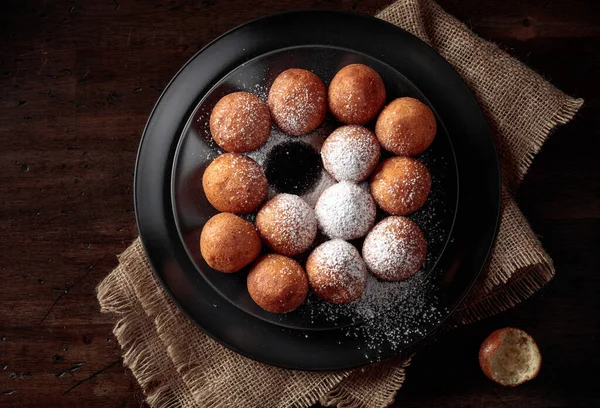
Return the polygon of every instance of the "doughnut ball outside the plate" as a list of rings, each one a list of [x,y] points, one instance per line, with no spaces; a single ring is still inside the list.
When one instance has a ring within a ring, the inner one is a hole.
[[[252,151],[263,145],[270,135],[271,119],[268,107],[261,99],[254,95],[246,92],[235,92],[225,96],[218,101],[211,113],[209,123],[212,137],[219,147],[228,152],[235,152],[239,153]]]
[[[317,247],[308,258],[306,268],[310,287],[317,296],[328,302],[336,304],[343,304],[351,302],[359,298],[365,289],[367,277],[367,268],[357,249],[351,244],[342,240],[335,239],[326,242]]]
[[[277,76],[269,91],[268,98],[268,103],[274,123],[284,132],[296,136],[309,133],[319,127],[323,121],[327,112],[326,89],[324,84],[318,76],[311,72],[303,69],[288,69]]]
[[[392,215],[404,215],[412,213],[422,207],[428,198],[431,188],[432,179],[427,167],[416,159],[402,156],[387,159],[380,164],[371,176],[370,185],[371,193],[379,206],[386,212]]]
[[[542,357],[539,349],[534,339],[527,333],[521,329],[506,327],[495,331],[482,343],[479,354],[479,360],[480,366],[487,377],[499,384],[506,386],[516,386],[533,379],[537,376],[540,370],[542,362]]]
[[[378,223],[369,233],[364,241],[362,250],[363,258],[369,270],[374,276],[387,281],[396,281],[406,279],[414,275],[421,267],[425,259],[427,251],[427,245],[423,234],[418,226],[407,218],[398,216],[390,216]]]
[[[341,122],[347,124],[361,125],[369,122],[374,119],[385,103],[386,97],[386,92],[384,84],[381,78],[377,72],[368,66],[361,64],[352,64],[343,68],[334,76],[329,87],[328,96],[329,108],[333,115]]]
[[[363,181],[368,177],[378,164],[380,157],[380,145],[377,139],[373,133],[365,127],[354,125],[348,125],[340,127],[330,134],[322,146],[321,153],[324,168],[338,181],[348,181],[356,183]]]
[[[435,137],[437,127],[435,117],[431,109],[426,105],[416,99],[408,97],[404,97],[396,99],[386,106],[378,117],[375,128],[375,133],[383,148],[395,154],[406,156],[414,156],[419,154],[426,150],[431,144]]]
[[[205,170],[202,180],[203,189],[208,200],[217,210],[237,214],[244,214],[254,211],[267,196],[268,185],[266,177],[260,165],[252,159],[244,155],[236,153],[226,153],[217,157]]]
[[[260,252],[261,248],[261,242],[253,224],[231,213],[219,213],[207,221],[202,230],[200,238],[200,249],[202,256],[209,266],[218,271],[226,273],[231,273],[236,272],[248,265],[256,259]]]
[[[290,312],[299,307],[305,301],[308,291],[308,280],[305,271],[299,263],[292,259],[282,255],[276,254],[269,254],[261,257],[250,270],[247,279],[247,285],[248,291],[251,297],[260,307],[269,312],[274,313],[285,313]]]
[[[368,232],[375,222],[376,212],[376,206],[371,196],[368,191],[355,184],[343,181],[327,188],[319,197],[316,204],[315,209],[319,227],[324,234],[331,238],[336,238],[344,240],[350,240],[362,237]]]
[[[259,234],[268,247],[275,252],[288,256],[295,256],[305,251],[312,245],[317,233],[317,222],[314,210],[299,196],[288,194],[279,194],[266,203],[260,210],[256,217],[256,224]]]

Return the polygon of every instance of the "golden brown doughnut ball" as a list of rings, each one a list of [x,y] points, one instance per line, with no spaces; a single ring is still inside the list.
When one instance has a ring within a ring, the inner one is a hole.
[[[207,221],[202,230],[200,238],[200,250],[203,257],[209,266],[218,271],[226,273],[230,273],[238,271],[256,259],[261,249],[261,241],[253,225],[249,222],[231,213],[219,213]]]
[[[367,277],[367,267],[356,248],[351,244],[343,240],[335,239],[326,242],[317,247],[308,258],[306,268],[310,286],[317,296],[331,303],[338,304],[343,304],[351,302],[359,298],[365,289]]]
[[[432,110],[426,105],[416,99],[408,97],[404,97],[396,99],[386,106],[378,117],[375,128],[375,133],[383,148],[397,155],[412,156],[418,155],[427,149],[434,140],[436,132],[436,121]]]
[[[256,219],[256,226],[259,233],[268,247],[274,251],[283,255],[290,256],[295,256],[305,251],[312,245],[317,233],[317,220],[314,211],[303,199],[298,196],[289,194],[279,194],[266,203],[257,214]]]
[[[287,313],[299,307],[305,301],[308,291],[308,280],[305,272],[300,264],[291,258],[276,254],[269,254],[261,257],[252,268],[249,273],[247,279],[247,285],[248,291],[251,297],[260,307],[269,312],[274,313]]]
[[[398,216],[390,216],[378,223],[367,236],[363,244],[362,253],[367,266],[373,275],[383,280],[392,281],[407,279],[416,273],[421,267],[425,259],[427,251],[427,245],[423,234],[418,226],[407,218]]]
[[[235,92],[222,97],[212,110],[210,117],[210,128],[211,134],[216,143],[225,151],[239,153],[252,151],[264,144],[270,135],[271,121],[268,107],[261,99],[254,95],[246,92]]]
[[[361,64],[351,64],[341,69],[334,77],[329,87],[328,94],[329,108],[333,115],[340,121],[346,124],[353,124],[358,125],[367,123],[373,120],[384,104],[386,99],[386,92],[384,84],[381,78],[377,72],[368,66]]]
[[[251,212],[257,208],[267,195],[268,186],[266,177],[260,165],[250,158],[244,155],[235,153],[225,153],[217,158],[208,166],[203,175],[202,183],[205,194],[209,202],[219,211],[243,214]]]
[[[405,215],[413,212],[422,207],[426,200],[430,192],[432,180],[427,167],[417,160],[409,157],[392,157],[382,162],[372,174],[370,183],[371,193],[374,199],[381,208],[388,213],[394,215]]]
[[[273,120],[278,127],[286,133],[297,136],[309,133],[318,127],[323,121],[327,112],[326,91],[325,86],[319,77],[312,72],[302,69],[288,69],[277,76],[270,89],[268,97],[268,103]]]

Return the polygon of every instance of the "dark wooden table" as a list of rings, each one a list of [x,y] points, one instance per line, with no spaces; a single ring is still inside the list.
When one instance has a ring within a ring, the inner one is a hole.
[[[116,256],[137,236],[132,195],[134,163],[140,135],[155,101],[172,76],[198,49],[225,31],[248,20],[274,12],[311,7],[350,9],[372,14],[386,5],[390,0],[223,1],[35,0],[3,0],[0,5],[0,167],[0,407],[135,407],[143,404],[143,395],[130,373],[122,365],[119,347],[112,335],[112,317],[101,314],[93,290],[117,263]],[[600,406],[598,335],[600,331],[600,133],[600,2],[579,0],[445,0],[440,3],[483,37],[494,41],[568,93],[585,98],[587,103],[572,123],[556,131],[541,151],[519,192],[519,202],[555,262],[558,276],[550,285],[525,303],[499,316],[445,335],[416,357],[394,407],[567,407]],[[524,328],[537,339],[545,360],[538,379],[517,388],[501,388],[485,378],[477,365],[478,344],[494,329],[509,325]]]

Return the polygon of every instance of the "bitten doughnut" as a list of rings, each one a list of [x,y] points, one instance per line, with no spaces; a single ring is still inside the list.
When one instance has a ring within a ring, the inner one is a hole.
[[[377,224],[368,234],[363,244],[362,252],[364,260],[370,272],[378,278],[389,281],[394,281],[406,279],[412,276],[422,267],[427,251],[427,245],[424,237],[418,226],[407,218],[396,216],[390,216]]]
[[[340,127],[330,134],[322,146],[321,153],[324,168],[338,181],[348,181],[356,183],[360,182],[366,179],[374,169],[379,161],[380,157],[380,145],[374,134],[369,130],[361,126],[353,125],[349,125]]]
[[[305,301],[308,291],[308,280],[305,272],[300,264],[291,258],[276,254],[269,254],[261,257],[252,268],[249,273],[247,279],[247,285],[248,291],[251,297],[260,307],[269,312],[274,313],[287,313],[299,307]]]
[[[351,240],[364,236],[374,224],[376,215],[376,206],[369,192],[355,184],[346,181],[335,184],[323,191],[316,204],[315,209],[319,227],[323,233],[331,238],[337,238],[345,240]]]
[[[288,256],[295,256],[305,251],[312,245],[317,233],[317,220],[313,209],[301,198],[295,195],[287,194],[279,194],[266,203],[257,214],[256,221],[257,230],[267,246],[275,252]]]
[[[277,76],[270,89],[268,97],[268,103],[273,120],[278,127],[284,132],[295,136],[306,134],[317,128],[323,121],[327,112],[326,90],[325,86],[319,77],[312,72],[302,69],[288,69]]]
[[[341,122],[347,124],[361,125],[369,122],[374,119],[385,103],[386,97],[386,92],[384,84],[381,78],[377,72],[368,66],[361,64],[352,64],[343,68],[334,76],[329,87],[328,94],[328,101],[330,110],[335,117]]]
[[[404,215],[409,214],[421,208],[427,199],[431,189],[431,176],[426,166],[414,158],[406,157],[392,157],[382,162],[372,174],[370,183],[371,193],[374,199],[383,210],[392,215]]]
[[[434,140],[436,132],[436,122],[435,117],[431,109],[426,105],[416,99],[408,97],[404,97],[396,99],[386,106],[378,117],[375,128],[375,133],[383,148],[397,155],[410,156],[414,156],[420,154],[428,148]]]
[[[506,327],[495,331],[485,339],[481,346],[479,354],[479,360],[480,366],[487,377],[499,384],[506,386],[516,386],[533,379],[537,376],[540,370],[542,362],[542,356],[535,340],[527,333],[521,329]]]
[[[205,170],[202,180],[203,189],[208,200],[218,211],[229,212],[237,214],[244,214],[254,211],[266,197],[268,186],[266,177],[260,165],[250,158],[244,155],[235,153],[225,153],[214,160]]]
[[[261,241],[253,225],[249,222],[231,213],[219,213],[207,221],[202,230],[200,238],[200,249],[202,256],[209,266],[216,270],[226,273],[230,273],[238,271],[256,259],[261,249]]]
[[[306,265],[306,270],[310,286],[316,295],[330,303],[343,304],[351,302],[360,297],[365,288],[367,276],[367,268],[357,249],[351,244],[339,239],[335,239],[326,242],[317,247],[308,258]]]
[[[222,97],[212,110],[209,123],[211,134],[215,142],[225,151],[239,153],[252,151],[264,144],[270,135],[271,121],[268,107],[261,99],[254,95],[246,92],[235,92]]]

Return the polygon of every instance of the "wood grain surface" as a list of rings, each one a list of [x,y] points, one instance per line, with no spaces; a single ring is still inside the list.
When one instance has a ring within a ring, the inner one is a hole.
[[[224,32],[251,19],[280,11],[312,7],[352,10],[373,14],[388,4],[390,0],[263,0],[255,1],[3,0],[0,4],[0,272],[0,407],[139,407],[144,398],[132,375],[123,367],[119,347],[112,335],[112,317],[100,314],[94,291],[97,284],[117,265],[116,257],[137,235],[133,206],[132,186],[135,157],[143,127],[158,96],[174,74],[201,47]],[[600,407],[600,359],[598,341],[600,330],[600,133],[600,2],[593,0],[443,0],[440,4],[467,24],[480,36],[494,41],[568,93],[587,99],[575,121],[555,132],[540,153],[519,192],[518,201],[555,262],[558,276],[542,292],[507,313],[444,335],[416,357],[394,407]],[[487,380],[476,363],[479,344],[494,329],[508,325],[523,328],[536,338],[544,357],[539,378],[518,388],[503,388]]]

